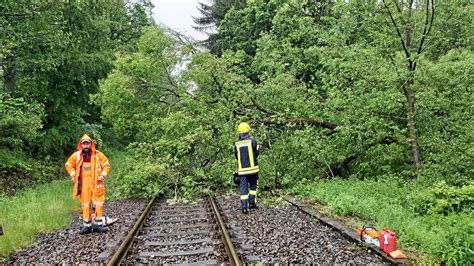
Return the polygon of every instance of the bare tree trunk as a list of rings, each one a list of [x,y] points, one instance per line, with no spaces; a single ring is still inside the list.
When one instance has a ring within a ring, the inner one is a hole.
[[[407,63],[408,76],[407,80],[404,84],[403,89],[407,102],[406,109],[407,107],[407,114],[408,138],[412,153],[412,158],[416,176],[419,176],[421,169],[421,157],[419,152],[417,140],[416,125],[416,105],[415,107],[416,100],[414,92],[412,90],[412,86],[414,82],[414,74],[416,68],[416,64],[410,56]],[[406,47],[411,47],[412,43],[412,22],[413,0],[408,2],[408,16],[407,21],[405,25],[405,43]]]
[[[416,176],[419,176],[421,171],[422,163],[420,152],[418,147],[416,127],[416,99],[415,94],[412,89],[414,82],[414,76],[417,64],[416,59],[422,52],[424,47],[424,43],[431,30],[433,24],[435,13],[434,0],[427,0],[425,7],[425,22],[422,37],[416,49],[412,49],[412,33],[414,26],[411,24],[413,23],[412,16],[413,8],[418,9],[422,7],[419,1],[412,0],[404,1],[392,0],[391,2],[395,7],[396,11],[401,18],[397,19],[392,13],[391,9],[385,0],[382,1],[390,17],[391,22],[396,31],[407,60],[407,64],[408,76],[402,84],[402,89],[406,97],[407,119],[408,134],[409,144],[411,148],[413,164]],[[403,13],[407,11],[407,17],[403,19]],[[407,5],[405,10],[402,5]],[[401,26],[397,24],[401,22]],[[403,29],[404,34],[401,33]]]
[[[419,152],[417,140],[416,125],[416,117],[415,100],[416,102],[415,95],[411,88],[412,83],[412,78],[410,77],[411,81],[406,84],[404,91],[407,101],[407,113],[408,139],[409,143],[411,147],[413,164],[415,169],[415,172],[417,176],[420,174],[421,168],[421,157]],[[412,74],[414,73],[409,73]]]

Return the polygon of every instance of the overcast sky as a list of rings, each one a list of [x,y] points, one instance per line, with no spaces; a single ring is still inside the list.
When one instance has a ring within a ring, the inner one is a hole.
[[[197,40],[202,40],[207,38],[207,35],[199,32],[192,28],[194,24],[192,17],[201,17],[199,10],[197,8],[198,2],[209,3],[209,0],[152,0],[153,5],[154,3],[153,15],[156,22],[167,26],[186,35],[190,36]]]

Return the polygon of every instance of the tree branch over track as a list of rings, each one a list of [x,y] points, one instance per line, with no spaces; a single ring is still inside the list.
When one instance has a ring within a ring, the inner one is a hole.
[[[288,115],[283,115],[285,124],[286,123],[297,124],[301,124],[318,127],[325,128],[332,130],[335,130],[338,126],[338,124],[330,122],[325,121],[321,121],[314,119],[310,118],[306,118],[296,117]],[[258,103],[256,101],[253,97],[252,102],[255,107],[262,112],[267,114],[270,115],[278,115],[278,113],[270,109],[264,107]],[[257,119],[256,121],[262,124],[278,124],[282,122],[280,122],[273,119]]]
[[[331,135],[337,132],[336,127],[337,129],[338,124],[330,122],[321,121],[309,118],[302,118],[286,115],[284,117],[284,121],[281,121],[269,118],[263,119],[256,119],[255,121],[258,123],[267,125],[270,124],[278,124],[285,123],[298,124],[302,124],[324,128],[333,130],[329,134]],[[333,177],[338,176],[345,178],[349,176],[350,172],[350,164],[362,155],[360,154],[351,154],[346,157],[342,162],[339,161],[333,162],[328,166],[328,170],[323,172],[319,177],[325,179]],[[251,98],[253,105],[260,111],[268,115],[277,115],[279,114],[275,111],[262,106],[253,98]],[[393,136],[386,136],[371,146],[376,145],[390,145],[398,142],[397,138]]]

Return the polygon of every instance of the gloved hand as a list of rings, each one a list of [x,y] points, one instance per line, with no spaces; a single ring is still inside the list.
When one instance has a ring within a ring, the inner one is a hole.
[[[233,181],[235,185],[240,185],[240,177],[237,172],[234,172],[233,175]]]

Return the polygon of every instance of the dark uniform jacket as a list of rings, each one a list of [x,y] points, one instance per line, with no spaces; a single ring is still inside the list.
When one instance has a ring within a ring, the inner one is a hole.
[[[239,134],[239,140],[235,143],[234,148],[234,155],[238,162],[238,171],[239,175],[257,174],[259,170],[257,158],[259,154],[259,152],[256,140],[251,137],[248,133],[243,134]]]

